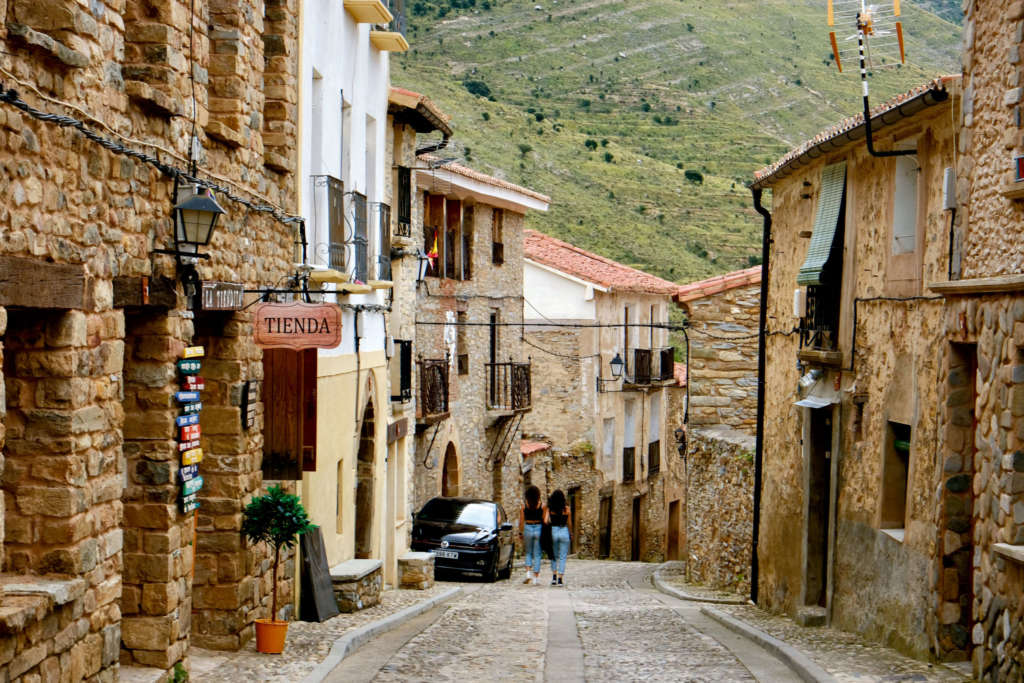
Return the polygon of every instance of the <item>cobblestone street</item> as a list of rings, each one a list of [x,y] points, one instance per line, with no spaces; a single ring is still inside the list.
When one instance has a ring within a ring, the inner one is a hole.
[[[601,561],[569,561],[565,587],[523,585],[523,572],[517,569],[510,582],[461,584],[467,593],[425,616],[398,636],[373,640],[340,664],[325,680],[332,681],[615,681],[638,680],[667,681],[797,681],[797,674],[760,646],[728,630],[701,612],[702,603],[678,600],[654,590],[648,579],[657,565]],[[803,649],[839,680],[963,680],[951,670],[906,659],[883,647],[870,648],[840,640],[833,643],[831,629],[809,629],[815,633],[796,642],[798,649],[810,643],[813,652]],[[829,666],[833,645],[842,667]],[[775,628],[775,635],[792,640]],[[843,675],[843,668],[849,668],[854,675]],[[741,617],[752,616],[739,609]]]

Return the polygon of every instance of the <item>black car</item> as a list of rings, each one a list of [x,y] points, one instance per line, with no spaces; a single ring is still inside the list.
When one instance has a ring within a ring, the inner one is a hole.
[[[496,502],[472,498],[437,497],[429,500],[414,518],[411,547],[415,551],[432,552],[435,557],[435,571],[449,570],[478,575],[491,581],[510,576],[514,556],[513,527],[508,521],[502,506]]]

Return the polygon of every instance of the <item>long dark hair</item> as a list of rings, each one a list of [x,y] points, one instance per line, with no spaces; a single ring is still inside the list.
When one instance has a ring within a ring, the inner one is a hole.
[[[551,511],[561,513],[566,508],[566,500],[563,492],[559,489],[557,489],[548,497],[548,509]]]
[[[524,495],[527,505],[531,508],[535,508],[539,507],[541,496],[540,489],[535,485],[531,485],[526,490]]]

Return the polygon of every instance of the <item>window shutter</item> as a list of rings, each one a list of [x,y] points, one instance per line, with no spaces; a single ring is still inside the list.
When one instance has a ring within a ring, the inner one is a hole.
[[[827,166],[822,171],[821,184],[815,221],[811,240],[804,263],[800,269],[797,281],[799,285],[821,285],[823,271],[831,253],[845,192],[846,161]]]
[[[270,480],[291,480],[301,478],[301,471],[315,470],[316,420],[316,375],[317,353],[315,349],[298,352],[286,349],[265,349],[263,356],[264,380],[262,397],[264,405],[264,441],[263,468],[264,478]]]

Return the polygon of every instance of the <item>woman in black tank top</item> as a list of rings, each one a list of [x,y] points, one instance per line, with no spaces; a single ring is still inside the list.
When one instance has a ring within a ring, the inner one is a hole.
[[[526,576],[524,583],[528,584],[537,582],[541,566],[541,535],[545,509],[541,502],[541,496],[539,488],[535,486],[529,486],[524,494],[525,503],[520,509],[519,531],[524,546],[525,556]]]
[[[572,523],[571,516],[571,510],[566,501],[564,494],[561,490],[557,490],[549,496],[545,519],[546,523],[551,524],[552,544],[553,548],[552,561],[552,585],[563,586],[563,581],[567,555],[571,544],[570,529]]]

